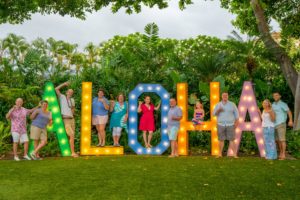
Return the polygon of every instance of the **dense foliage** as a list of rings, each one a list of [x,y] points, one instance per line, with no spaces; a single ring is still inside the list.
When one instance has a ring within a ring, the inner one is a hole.
[[[252,38],[244,41],[235,33],[226,40],[221,40],[215,37],[201,36],[184,40],[166,39],[158,38],[158,27],[154,24],[148,24],[145,28],[145,33],[136,33],[125,36],[117,36],[98,45],[90,43],[81,52],[76,44],[71,44],[51,38],[44,40],[39,38],[29,43],[21,36],[11,34],[0,40],[0,120],[7,128],[9,124],[5,119],[5,114],[13,104],[17,97],[22,97],[25,101],[25,107],[30,108],[36,106],[43,91],[43,86],[46,81],[51,81],[56,85],[68,80],[72,81],[71,86],[75,91],[76,110],[77,114],[76,148],[79,148],[80,123],[81,81],[93,81],[94,95],[96,95],[96,89],[100,87],[106,89],[106,96],[112,100],[121,91],[126,95],[139,83],[161,83],[174,97],[176,93],[176,82],[187,82],[189,86],[190,119],[192,115],[192,110],[195,99],[200,99],[204,104],[206,112],[206,119],[209,119],[209,81],[217,81],[221,82],[221,90],[228,90],[233,101],[238,103],[243,81],[248,80],[253,81],[259,106],[264,98],[271,98],[272,90],[281,91],[284,100],[293,109],[293,98],[278,65],[274,63],[272,58],[258,38]],[[205,152],[210,152],[210,135],[206,132],[190,132],[190,146]],[[240,150],[245,153],[258,152],[254,137],[251,133],[244,134]],[[42,153],[52,155],[59,154],[57,143],[54,136],[50,134],[49,143]],[[294,135],[298,134],[291,131],[288,137],[292,137],[288,146],[291,153],[299,152],[299,139]],[[127,138],[124,133],[120,143],[126,146],[126,151],[130,151],[127,145]],[[154,135],[154,144],[160,141],[159,129]],[[108,130],[107,138],[108,144],[112,143],[110,131]],[[4,131],[0,130],[0,134],[6,134],[9,130],[3,128]],[[157,95],[152,95],[155,104],[158,100]],[[4,150],[0,148],[0,154],[8,151],[9,147]],[[96,135],[93,133],[93,141],[96,142]],[[4,140],[8,143],[10,141],[5,136]],[[160,112],[156,112],[157,118],[158,120]],[[161,124],[157,124],[158,129]]]

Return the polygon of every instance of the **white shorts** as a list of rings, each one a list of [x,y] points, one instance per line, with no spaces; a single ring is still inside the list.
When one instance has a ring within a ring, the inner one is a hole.
[[[121,136],[121,134],[122,128],[120,127],[113,127],[112,135],[115,136]]]
[[[95,125],[103,125],[103,124],[105,125],[108,121],[108,115],[101,116],[97,115],[95,116],[93,116],[92,119],[92,124]]]
[[[18,142],[23,143],[24,143],[29,141],[28,137],[26,133],[24,134],[20,134],[16,132],[12,132],[13,142],[16,143],[20,143]]]

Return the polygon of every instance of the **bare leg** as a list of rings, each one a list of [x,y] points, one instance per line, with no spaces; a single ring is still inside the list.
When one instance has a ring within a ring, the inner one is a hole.
[[[222,157],[222,154],[224,146],[224,141],[220,141],[219,139],[219,152],[218,156],[221,157]]]
[[[39,150],[47,144],[47,141],[41,141],[39,145],[37,146],[33,152],[35,154],[37,154]]]
[[[174,142],[176,141],[172,140],[171,141],[171,153],[169,157],[174,157],[175,156],[174,151],[175,151],[175,147]]]
[[[13,146],[13,152],[14,156],[18,156],[17,151],[18,147],[18,143],[15,143],[14,141]]]
[[[96,125],[97,132],[98,138],[98,146],[100,146],[102,142],[101,137],[100,129],[100,125]]]
[[[119,142],[120,136],[116,136],[116,141],[119,146]]]
[[[152,137],[153,133],[153,131],[149,131],[148,139],[148,143],[149,147],[152,147],[151,143],[150,145]]]
[[[178,144],[177,139],[174,143],[175,148],[174,146],[175,150],[174,152],[175,156],[176,156],[180,155],[178,153]]]
[[[145,147],[148,147],[147,137],[146,132],[147,131],[143,131],[143,136]]]
[[[69,138],[70,147],[72,155],[73,156],[78,154],[75,153],[75,149],[74,140],[75,140],[74,135],[71,135]]]
[[[101,146],[105,146],[105,139],[106,135],[105,128],[106,124],[101,124],[100,127],[101,140],[102,140]]]
[[[233,153],[232,154],[233,157],[237,157],[237,153],[235,147],[234,141],[230,141],[229,144],[229,149],[231,149]]]
[[[282,159],[285,159],[286,155],[286,142],[284,141],[281,142],[282,152]]]
[[[27,156],[28,154],[28,142],[24,142],[24,156]]]

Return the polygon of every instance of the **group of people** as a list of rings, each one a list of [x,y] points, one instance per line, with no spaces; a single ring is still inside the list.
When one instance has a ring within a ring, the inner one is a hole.
[[[19,161],[17,150],[19,143],[24,143],[24,153],[23,158],[27,160],[36,160],[40,159],[39,151],[47,144],[47,126],[52,124],[52,115],[48,108],[48,102],[44,100],[40,102],[40,105],[32,109],[27,109],[23,107],[23,100],[19,97],[13,106],[6,115],[6,119],[11,120],[11,132],[13,140],[13,146],[14,160]],[[106,126],[111,112],[109,127],[112,131],[113,141],[113,146],[120,146],[119,140],[123,129],[127,132],[128,109],[128,105],[125,100],[125,96],[121,93],[117,96],[116,101],[112,100],[110,101],[105,97],[105,93],[103,89],[99,89],[97,95],[92,101],[92,125],[96,127],[98,138],[98,147],[105,147],[106,138]],[[263,112],[261,114],[265,145],[267,159],[277,159],[277,153],[275,139],[275,133],[280,154],[278,159],[285,159],[286,140],[285,136],[286,132],[286,124],[287,114],[289,117],[289,126],[293,126],[292,117],[291,112],[286,104],[280,100],[281,95],[277,92],[273,94],[274,102],[272,105],[269,100],[263,100]],[[236,105],[232,102],[228,100],[228,93],[224,92],[222,95],[222,101],[217,104],[212,114],[217,116],[219,148],[219,158],[222,154],[225,140],[229,140],[229,148],[234,149],[235,129],[238,125],[239,114]],[[79,157],[74,148],[75,128],[75,100],[72,98],[74,91],[68,88],[65,94],[60,93],[61,88],[70,86],[68,81],[54,88],[60,102],[60,108],[66,132],[68,136],[72,157]],[[156,107],[151,101],[151,96],[145,96],[143,102],[139,102],[138,111],[141,115],[139,125],[139,130],[143,132],[143,137],[145,148],[151,148],[152,135],[155,130],[155,121],[154,112],[160,109],[160,102]],[[176,98],[170,98],[170,108],[168,112],[168,124],[167,129],[171,146],[171,152],[170,157],[178,157],[178,150],[177,137],[182,117],[182,110],[177,105]],[[205,113],[203,106],[201,102],[196,102],[192,121],[195,127],[202,125],[204,119]],[[28,143],[29,139],[27,135],[26,124],[28,114],[32,121],[30,129],[30,137],[34,142],[34,149],[28,156]]]
[[[275,159],[284,160],[286,157],[286,125],[287,117],[289,118],[288,122],[288,126],[292,127],[293,123],[292,114],[287,104],[281,101],[281,96],[279,92],[274,92],[273,95],[274,102],[271,104],[270,100],[266,99],[262,102],[263,111],[258,110],[262,120],[262,124],[264,140],[265,152],[265,159]],[[239,113],[237,108],[235,104],[228,100],[228,93],[224,92],[222,95],[222,101],[217,104],[213,112],[213,116],[217,116],[217,123],[219,146],[219,153],[218,157],[222,157],[223,150],[224,146],[224,141],[227,140],[229,141],[229,149],[232,149],[234,153],[233,157],[237,157],[234,143],[235,137],[235,129],[238,125],[239,121]],[[279,156],[277,156],[277,146],[279,151]]]

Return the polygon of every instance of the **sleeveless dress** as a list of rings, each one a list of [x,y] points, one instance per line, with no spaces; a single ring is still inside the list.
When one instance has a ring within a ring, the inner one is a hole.
[[[274,124],[271,120],[270,114],[266,112],[263,111],[262,116],[262,122],[264,141],[266,155],[266,159],[277,159],[277,153],[275,141],[275,133]]]
[[[146,108],[148,107],[144,104],[141,105],[142,115],[140,119],[139,130],[144,131],[153,131],[155,130],[154,113],[154,108],[155,108],[153,104],[150,104],[150,108]]]
[[[127,104],[126,102],[121,106],[119,102],[116,102],[116,103],[113,110],[110,121],[110,129],[112,129],[114,127],[119,127],[124,128],[126,132],[128,132],[127,127],[127,123],[124,123],[124,119],[126,115],[127,111]]]
[[[194,125],[198,125],[202,124],[202,120],[203,121],[201,118],[203,114],[203,113],[200,112],[196,112],[196,118],[193,118],[192,121]]]

